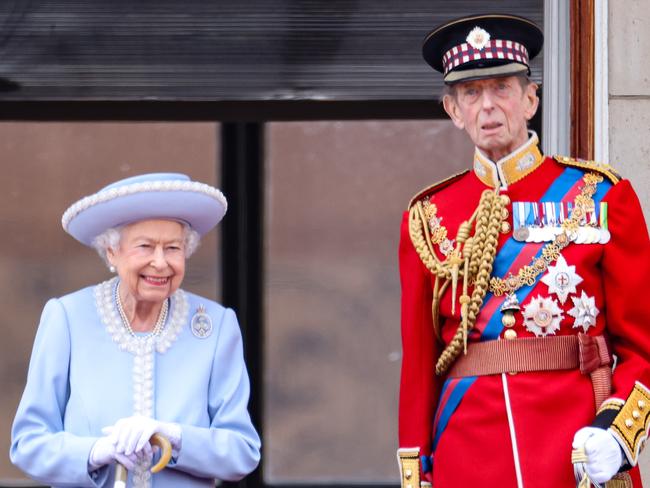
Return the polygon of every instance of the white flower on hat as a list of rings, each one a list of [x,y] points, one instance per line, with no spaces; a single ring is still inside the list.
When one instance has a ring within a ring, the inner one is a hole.
[[[480,27],[476,26],[471,30],[466,39],[467,43],[477,50],[482,50],[487,44],[490,40],[490,35],[487,31]]]

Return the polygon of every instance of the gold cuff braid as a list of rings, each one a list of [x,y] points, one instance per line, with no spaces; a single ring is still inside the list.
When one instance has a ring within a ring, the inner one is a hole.
[[[650,425],[650,390],[638,381],[609,428],[610,432],[614,435],[625,453],[629,463],[633,466],[637,464],[639,454],[645,443]]]
[[[419,448],[400,448],[397,452],[401,477],[401,488],[420,488],[420,465]]]
[[[609,481],[604,484],[605,488],[633,488],[633,484],[630,476],[627,472],[625,473],[620,473],[616,475]]]

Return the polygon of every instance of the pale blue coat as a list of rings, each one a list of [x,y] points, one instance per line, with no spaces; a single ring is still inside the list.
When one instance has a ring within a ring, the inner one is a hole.
[[[89,287],[58,299],[51,299],[44,308],[34,344],[25,390],[14,421],[10,454],[12,462],[37,481],[59,487],[88,487],[113,486],[113,465],[89,473],[88,460],[92,445],[101,435],[102,427],[113,425],[118,419],[133,415],[133,355],[118,348],[100,318],[93,295],[93,288]],[[152,487],[214,487],[214,479],[236,480],[251,472],[259,462],[260,439],[251,422],[247,409],[249,397],[249,381],[243,357],[241,336],[235,313],[210,300],[186,292],[189,307],[188,320],[171,346],[164,353],[154,352],[153,380],[154,384],[153,417],[161,421],[179,423],[182,429],[182,448],[166,469],[152,477]],[[213,323],[212,333],[207,338],[197,338],[190,330],[189,321],[200,305],[204,306]]]

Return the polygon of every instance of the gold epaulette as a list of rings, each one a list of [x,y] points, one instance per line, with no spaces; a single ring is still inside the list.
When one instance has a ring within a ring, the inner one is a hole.
[[[465,169],[465,171],[455,174],[445,179],[427,187],[417,193],[410,201],[407,210],[409,210],[414,204],[416,202],[427,196],[429,196],[439,190],[449,185],[470,171]]]
[[[650,426],[650,391],[641,382],[636,382],[634,388],[616,416],[609,428],[621,446],[625,454],[630,465],[635,466],[638,461],[638,457],[648,435],[648,430]]]
[[[584,160],[563,156],[557,155],[553,158],[561,164],[579,168],[600,173],[605,176],[614,184],[618,183],[623,178],[614,169],[613,167],[608,164],[590,160]]]

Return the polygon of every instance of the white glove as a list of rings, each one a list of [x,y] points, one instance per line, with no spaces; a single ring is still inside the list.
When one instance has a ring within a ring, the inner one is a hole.
[[[574,449],[584,448],[587,457],[587,461],[584,466],[587,474],[592,481],[601,484],[607,482],[617,473],[621,466],[623,460],[620,446],[614,437],[608,430],[592,427],[584,427],[576,432],[572,445]]]
[[[170,442],[175,453],[179,452],[181,445],[181,429],[180,425],[174,423],[160,422],[151,418],[137,415],[118,420],[114,426],[106,427],[101,430],[115,443],[116,451],[128,455],[135,453],[139,454],[143,450],[151,451],[149,440],[154,433],[159,433],[165,436]]]
[[[92,470],[98,469],[100,467],[115,461],[120,463],[128,470],[132,470],[138,461],[136,454],[132,454],[128,456],[116,451],[115,445],[112,439],[108,437],[100,437],[95,443],[91,449],[89,457],[89,464]]]

